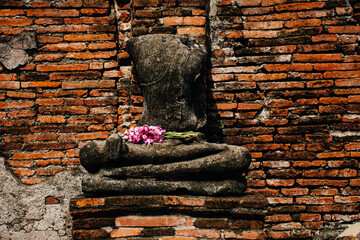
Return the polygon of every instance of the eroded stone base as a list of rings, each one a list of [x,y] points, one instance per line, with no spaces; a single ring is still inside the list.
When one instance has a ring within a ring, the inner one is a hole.
[[[85,198],[81,197],[72,199],[70,203],[70,211],[73,218],[73,239],[135,239],[170,240],[185,239],[189,240],[202,239],[265,239],[264,220],[268,203],[267,199],[261,195],[247,195],[239,197],[192,197],[155,195],[157,196],[126,196]]]
[[[105,195],[122,195],[126,194],[141,195],[156,195],[165,194],[167,195],[172,194],[179,195],[226,196],[237,196],[242,195],[246,188],[245,180],[242,182],[234,180],[212,181],[170,181],[150,179],[134,179],[120,180],[103,177],[91,174],[87,174],[83,176],[82,187],[83,192],[87,194],[104,196]]]

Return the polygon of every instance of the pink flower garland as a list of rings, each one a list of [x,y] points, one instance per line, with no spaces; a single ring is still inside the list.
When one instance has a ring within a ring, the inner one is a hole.
[[[163,142],[164,137],[161,135],[168,132],[159,126],[153,126],[143,125],[145,126],[136,127],[132,127],[127,131],[123,134],[131,143],[141,143],[150,144],[154,142]]]

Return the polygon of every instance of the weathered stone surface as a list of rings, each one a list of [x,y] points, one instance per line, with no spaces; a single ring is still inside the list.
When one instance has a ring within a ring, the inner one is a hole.
[[[107,160],[108,156],[107,158],[106,143],[103,141],[91,141],[83,146],[80,151],[80,160],[81,164],[85,167],[87,171],[91,172],[95,172],[99,170],[101,166],[105,164]]]
[[[353,224],[350,226],[337,237],[336,240],[349,240],[347,239],[359,240],[360,238],[360,222]]]
[[[9,173],[4,164],[4,159],[0,157],[0,212],[0,239],[5,240],[19,240],[32,239],[43,240],[54,239],[63,240],[71,238],[71,218],[68,213],[69,202],[71,198],[81,194],[81,181],[82,173],[78,172],[66,172],[60,173],[50,180],[31,186],[22,184]],[[46,199],[50,196],[54,196],[61,201],[57,204],[46,204]]]
[[[143,157],[144,164],[114,168],[102,168],[99,173],[104,176],[120,179],[135,178],[150,178],[176,180],[205,180],[228,179],[239,179],[244,171],[246,171],[250,163],[250,155],[245,148],[236,146],[214,144],[205,142],[204,144],[180,145],[175,149],[165,145],[163,148],[160,144],[156,147],[161,147],[160,151],[162,150],[164,155],[160,154],[160,163],[156,163],[156,158],[149,159],[149,163],[145,163],[149,158]],[[150,156],[153,151],[154,146],[146,146]],[[130,143],[126,145],[130,148],[139,148]],[[208,148],[210,151],[205,151],[202,157],[201,150]],[[219,150],[221,146],[222,150],[216,153],[214,149]],[[175,159],[171,157],[174,150]],[[135,158],[138,154],[133,150]],[[177,161],[176,156],[181,160]],[[119,161],[123,160],[120,157]]]
[[[232,196],[241,195],[244,191],[246,187],[244,183],[232,180],[216,181],[175,181],[167,180],[165,181],[148,178],[140,179],[131,179],[123,180],[111,179],[98,175],[91,175],[89,174],[84,176],[82,184],[82,189],[84,193],[88,193],[100,195],[113,194],[152,194],[156,195],[158,194],[199,195],[222,196]]]
[[[11,70],[17,68],[18,66],[26,64],[28,60],[28,55],[25,50],[32,49],[36,48],[37,47],[34,33],[33,33],[26,32],[19,35],[14,38],[9,42],[0,44],[0,61],[4,66],[7,69]]]
[[[80,156],[82,165],[91,173],[83,179],[83,191],[87,193],[100,194],[174,194],[213,195],[240,195],[245,189],[245,181],[242,176],[248,169],[251,158],[249,151],[243,147],[230,145],[209,143],[200,138],[190,143],[185,143],[177,139],[167,139],[162,143],[156,143],[145,146],[140,144],[124,143],[121,138],[112,135],[106,142],[94,141],[86,145],[81,149]],[[118,159],[110,159],[110,156],[118,156]],[[116,153],[111,153],[112,149]]]
[[[155,35],[147,35],[133,38],[127,42],[127,50],[134,62],[138,78],[143,92],[144,100],[144,110],[138,125],[161,125],[161,127],[169,131],[182,131],[197,130],[205,125],[206,121],[203,82],[202,74],[204,71],[203,67],[206,59],[206,51],[203,45],[188,37],[163,34],[157,34]]]

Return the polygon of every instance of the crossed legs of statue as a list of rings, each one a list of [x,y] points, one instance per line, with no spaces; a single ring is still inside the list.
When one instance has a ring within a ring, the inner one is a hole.
[[[208,143],[200,138],[190,144],[184,144],[180,140],[168,139],[163,143],[157,143],[149,145],[144,145],[125,143],[119,135],[113,135],[106,141],[92,142],[84,146],[80,153],[81,164],[90,172],[94,172],[83,178],[83,192],[98,193],[157,194],[166,194],[170,193],[183,194],[214,195],[240,195],[245,188],[243,177],[250,163],[250,154],[244,147],[222,144]],[[89,149],[91,149],[93,157],[89,157]]]

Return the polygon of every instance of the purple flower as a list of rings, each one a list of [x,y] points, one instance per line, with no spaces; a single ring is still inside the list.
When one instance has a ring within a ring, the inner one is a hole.
[[[141,143],[150,144],[154,142],[163,142],[163,138],[162,134],[164,134],[168,132],[159,126],[153,126],[143,125],[145,126],[137,127],[133,127],[126,131],[123,135],[128,138],[131,143]]]

